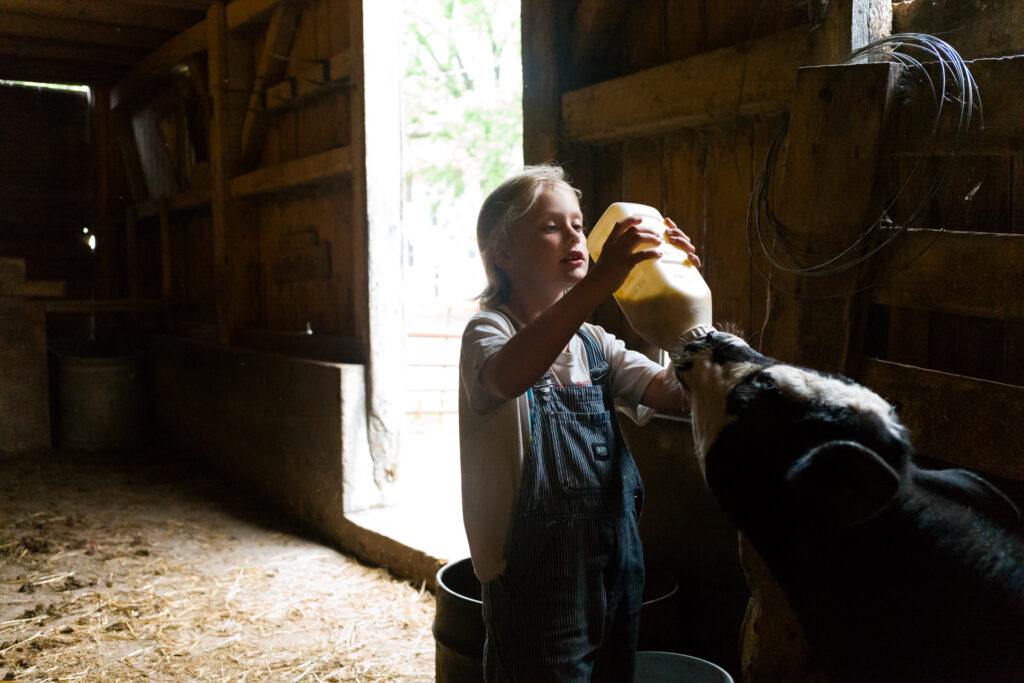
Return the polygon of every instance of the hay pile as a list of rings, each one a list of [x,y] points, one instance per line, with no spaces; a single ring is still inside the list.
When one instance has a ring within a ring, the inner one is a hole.
[[[259,510],[225,494],[223,485],[177,474],[169,482],[168,471],[126,471],[115,462],[50,454],[33,458],[0,457],[0,660],[0,679],[40,681],[197,680],[208,681],[426,681],[434,679],[434,644],[430,629],[434,611],[433,596],[298,535]]]

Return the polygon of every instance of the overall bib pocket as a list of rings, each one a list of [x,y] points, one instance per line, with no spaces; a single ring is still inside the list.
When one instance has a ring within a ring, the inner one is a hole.
[[[554,440],[554,452],[559,480],[563,489],[568,492],[595,492],[605,490],[614,484],[621,484],[619,474],[619,455],[611,420],[613,416],[607,411],[592,413],[555,413],[550,416],[554,427],[570,438]]]

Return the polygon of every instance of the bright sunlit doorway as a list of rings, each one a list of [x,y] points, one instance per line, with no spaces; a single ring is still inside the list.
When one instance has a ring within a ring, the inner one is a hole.
[[[405,510],[405,534],[417,533],[422,548],[453,560],[468,554],[462,526],[458,460],[458,367],[460,336],[468,319],[479,308],[475,297],[486,284],[475,240],[476,216],[483,198],[506,176],[522,166],[522,78],[519,0],[403,0],[403,205],[403,299],[405,328],[404,419],[397,505]]]

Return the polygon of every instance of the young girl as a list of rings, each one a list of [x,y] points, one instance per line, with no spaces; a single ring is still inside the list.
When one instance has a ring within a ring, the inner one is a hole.
[[[559,167],[536,165],[505,181],[483,202],[476,232],[489,284],[481,296],[482,310],[470,320],[463,336],[460,364],[460,425],[463,514],[474,568],[482,586],[486,638],[484,666],[487,681],[632,681],[644,571],[637,521],[643,499],[643,484],[614,418],[612,400],[635,409],[642,405],[672,415],[688,410],[683,393],[669,378],[664,368],[584,319],[622,283],[632,268],[643,260],[659,258],[662,236],[639,226],[640,218],[628,218],[617,224],[605,243],[600,260],[590,267],[577,191],[569,185]],[[696,264],[691,241],[668,219],[664,238],[687,251]]]

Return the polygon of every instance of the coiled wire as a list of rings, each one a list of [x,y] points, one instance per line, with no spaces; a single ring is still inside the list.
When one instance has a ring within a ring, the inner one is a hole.
[[[916,220],[931,201],[948,175],[966,140],[975,110],[982,117],[980,93],[967,65],[954,48],[939,38],[927,34],[901,33],[874,41],[850,53],[841,63],[850,64],[874,58],[895,60],[906,68],[920,73],[930,89],[935,103],[935,116],[929,138],[917,154],[913,167],[896,192],[887,199],[876,220],[848,245],[838,247],[835,253],[825,258],[813,253],[779,220],[774,207],[775,175],[780,153],[788,136],[788,116],[773,140],[753,186],[747,212],[747,247],[757,271],[771,283],[771,269],[808,277],[824,277],[836,275],[859,265],[897,238]],[[940,125],[947,103],[960,107],[953,140],[936,173],[906,219],[894,226],[889,212],[922,167],[924,160],[934,158],[940,135]],[[934,60],[939,66],[937,79],[932,77],[924,64]],[[763,269],[758,256],[762,256],[767,262],[769,274]]]

